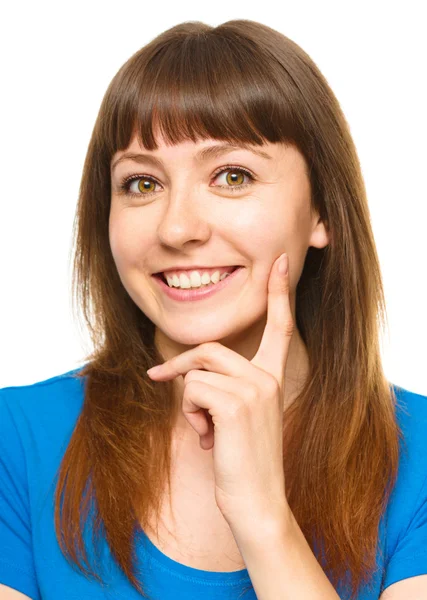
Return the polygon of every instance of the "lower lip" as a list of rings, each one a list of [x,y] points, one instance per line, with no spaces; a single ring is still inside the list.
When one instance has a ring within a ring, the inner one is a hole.
[[[183,289],[177,288],[171,288],[157,275],[153,275],[153,277],[167,296],[174,300],[185,301],[194,301],[207,298],[222,290],[236,279],[239,273],[243,271],[243,267],[239,267],[221,281],[215,284],[212,284],[198,288]]]

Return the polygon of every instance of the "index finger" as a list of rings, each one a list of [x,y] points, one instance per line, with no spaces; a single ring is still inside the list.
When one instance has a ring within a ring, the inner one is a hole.
[[[280,384],[283,379],[289,347],[294,329],[294,323],[290,306],[289,279],[289,267],[286,273],[280,273],[279,268],[280,261],[284,255],[288,265],[289,259],[286,253],[280,256],[273,264],[268,283],[267,310],[267,321],[259,348],[251,362],[258,367],[273,375]]]

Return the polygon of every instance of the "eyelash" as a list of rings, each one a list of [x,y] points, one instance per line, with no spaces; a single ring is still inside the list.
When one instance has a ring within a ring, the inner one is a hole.
[[[158,192],[154,191],[144,193],[140,193],[130,192],[129,189],[132,182],[141,179],[152,181],[158,183],[153,177],[138,174],[134,174],[123,179],[120,184],[121,193],[133,197],[150,196]],[[214,178],[227,171],[233,171],[242,172],[250,178],[250,183],[242,184],[236,186],[220,185],[214,187],[226,188],[231,192],[239,191],[251,185],[255,178],[251,172],[246,169],[232,165],[227,165],[214,173]]]

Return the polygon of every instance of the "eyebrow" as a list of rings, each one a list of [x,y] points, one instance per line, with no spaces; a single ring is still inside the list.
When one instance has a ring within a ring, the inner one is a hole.
[[[195,154],[194,159],[197,162],[203,162],[217,157],[231,151],[244,149],[267,160],[271,160],[272,156],[261,150],[253,148],[248,145],[236,145],[225,143],[206,147],[200,150]],[[164,166],[160,159],[149,154],[128,152],[125,153],[113,163],[111,171],[114,171],[115,167],[122,161],[129,160],[140,163],[147,163],[153,166],[161,168]]]

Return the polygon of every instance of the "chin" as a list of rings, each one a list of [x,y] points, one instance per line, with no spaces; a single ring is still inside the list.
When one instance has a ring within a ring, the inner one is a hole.
[[[236,327],[231,328],[229,323],[219,327],[218,318],[205,324],[199,322],[195,331],[191,331],[180,326],[180,329],[172,327],[166,329],[162,328],[158,328],[161,337],[165,337],[173,343],[178,345],[195,347],[201,344],[212,342],[217,342],[227,347],[231,347],[242,338],[242,329]],[[247,331],[244,327],[243,331]]]

